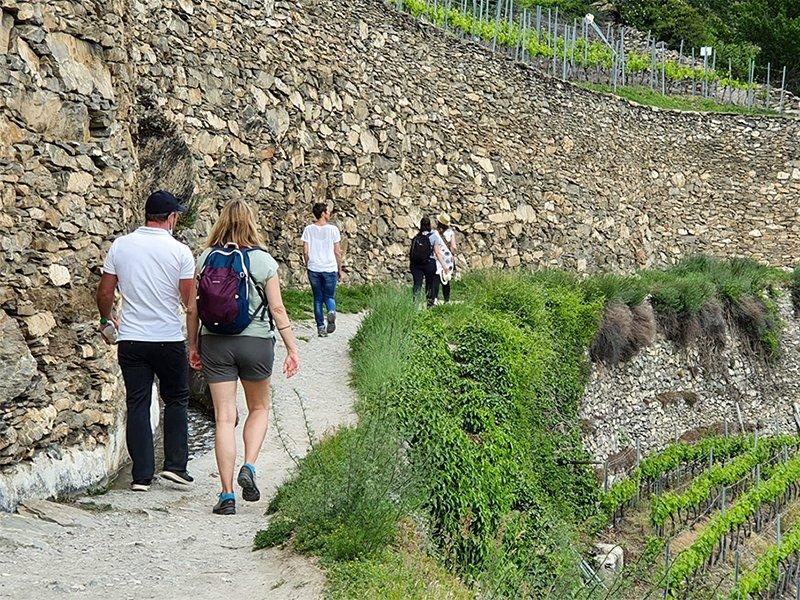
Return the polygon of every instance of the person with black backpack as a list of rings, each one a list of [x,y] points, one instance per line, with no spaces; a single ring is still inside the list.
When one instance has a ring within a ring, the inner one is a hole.
[[[413,296],[415,303],[424,280],[425,281],[427,306],[433,306],[438,295],[439,279],[437,272],[437,260],[441,267],[443,272],[449,274],[450,269],[446,262],[442,252],[444,244],[437,231],[432,230],[430,218],[426,216],[421,219],[419,231],[412,240],[409,256],[410,260],[410,269],[413,280]]]
[[[197,293],[187,306],[187,326],[190,366],[196,370],[202,369],[209,386],[214,406],[216,425],[215,449],[222,490],[212,512],[229,516],[236,512],[233,480],[236,458],[237,381],[241,380],[249,414],[243,426],[244,462],[237,476],[244,501],[260,500],[260,492],[256,484],[256,463],[267,432],[270,382],[274,362],[275,330],[280,334],[287,352],[282,371],[290,378],[299,370],[297,346],[281,294],[277,263],[265,249],[252,208],[244,200],[232,200],[225,205],[209,236],[206,250],[196,259]]]

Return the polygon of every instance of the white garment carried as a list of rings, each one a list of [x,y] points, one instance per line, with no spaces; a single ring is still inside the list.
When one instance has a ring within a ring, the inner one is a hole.
[[[442,254],[445,262],[450,270],[451,276],[454,268],[454,258],[451,249],[451,243],[456,233],[451,228],[447,228],[443,234],[444,242],[441,247]],[[436,262],[437,274],[441,274],[443,270],[441,263],[437,260]]]
[[[302,236],[302,241],[308,244],[308,260],[307,269],[316,272],[337,272],[338,268],[334,251],[334,245],[341,241],[340,231],[336,226],[329,224],[322,226],[312,224],[305,227]]]
[[[117,276],[118,287],[123,300],[118,341],[138,341],[171,342],[184,340],[180,307],[179,281],[183,279],[194,279],[195,265],[191,250],[185,245],[174,239],[167,230],[142,226],[132,233],[116,239],[111,246],[103,266],[103,272]]]

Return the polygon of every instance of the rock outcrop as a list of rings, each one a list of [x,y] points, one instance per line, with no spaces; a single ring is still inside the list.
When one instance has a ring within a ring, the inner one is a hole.
[[[346,263],[354,281],[404,276],[408,241],[420,216],[448,210],[462,236],[460,262],[469,267],[561,266],[575,270],[622,269],[670,262],[687,253],[743,254],[778,265],[790,265],[800,253],[800,122],[788,119],[675,113],[636,106],[569,86],[399,15],[378,0],[271,2],[256,0],[94,0],[85,2],[0,0],[0,307],[12,344],[21,345],[0,399],[0,464],[7,472],[39,453],[107,445],[118,413],[121,388],[113,356],[96,335],[93,295],[103,256],[113,238],[140,222],[143,197],[154,185],[203,199],[198,228],[186,240],[196,245],[227,198],[246,197],[259,204],[261,223],[286,280],[303,281],[299,235],[313,201],[329,197],[345,237]]]

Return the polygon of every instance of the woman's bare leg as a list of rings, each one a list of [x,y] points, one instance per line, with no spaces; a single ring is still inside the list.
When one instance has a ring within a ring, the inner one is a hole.
[[[209,384],[215,411],[216,430],[215,439],[215,453],[223,492],[234,492],[233,481],[236,458],[236,443],[235,428],[237,412],[236,399],[237,381]]]
[[[258,381],[242,381],[248,409],[248,415],[243,428],[243,435],[245,450],[245,463],[255,465],[266,435],[268,426],[268,418],[270,383],[269,379]]]

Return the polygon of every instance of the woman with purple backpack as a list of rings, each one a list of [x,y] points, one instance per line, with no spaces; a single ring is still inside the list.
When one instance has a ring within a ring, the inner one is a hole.
[[[245,501],[258,501],[261,495],[256,484],[256,462],[267,432],[270,382],[274,361],[275,329],[280,334],[287,352],[282,371],[289,377],[297,373],[299,366],[296,342],[281,295],[277,263],[265,249],[263,239],[258,231],[254,210],[244,200],[232,200],[225,205],[208,238],[207,247],[196,261],[198,287],[187,309],[187,326],[190,366],[197,370],[202,369],[209,386],[214,406],[216,423],[215,451],[222,489],[213,512],[226,515],[235,514],[235,497],[233,480],[236,460],[237,381],[241,380],[249,413],[243,427],[244,461],[237,478]]]

